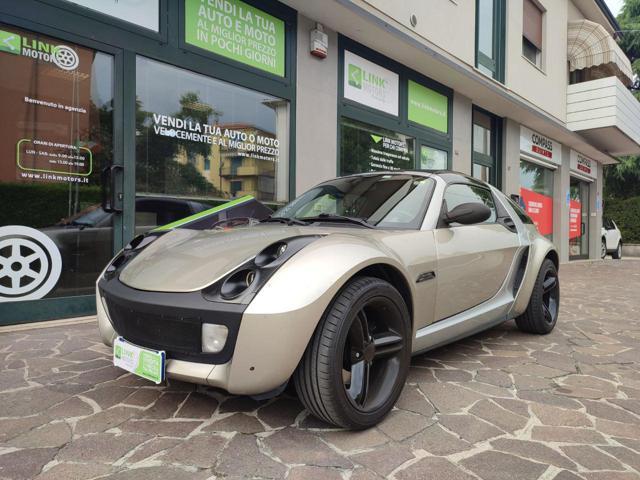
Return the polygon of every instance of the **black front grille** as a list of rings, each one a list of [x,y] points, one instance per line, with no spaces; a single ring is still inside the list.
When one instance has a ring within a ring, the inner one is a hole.
[[[122,336],[129,341],[141,346],[159,350],[164,350],[179,353],[201,353],[201,319],[157,314],[137,311],[124,305],[120,305],[112,300],[107,300],[109,313],[115,329]]]
[[[121,283],[118,278],[102,278],[99,283],[99,291],[106,302],[109,316],[115,331],[126,340],[142,347],[166,351],[168,358],[204,363],[219,364],[228,362],[233,354],[241,320],[246,305],[223,302],[207,301],[199,291],[180,293],[143,291],[134,289]],[[228,329],[227,341],[222,351],[218,353],[202,353],[201,344],[202,323],[224,324]]]

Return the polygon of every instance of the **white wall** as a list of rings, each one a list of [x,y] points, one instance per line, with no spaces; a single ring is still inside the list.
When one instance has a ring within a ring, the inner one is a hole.
[[[566,118],[566,87],[568,83],[567,50],[567,8],[568,0],[539,0],[541,5],[546,9],[543,21],[543,36],[542,69],[537,68],[522,55],[523,1],[507,0],[506,51],[506,75],[505,82],[506,86],[522,97],[528,100],[560,121],[564,122]]]
[[[470,99],[454,91],[453,103],[452,124],[453,135],[452,142],[453,151],[452,164],[452,169],[456,171],[469,174],[471,173],[472,137],[472,103]]]
[[[329,38],[328,57],[322,60],[309,54],[309,32],[315,27],[315,23],[306,17],[298,14],[297,57],[296,128],[296,195],[300,194],[321,181],[335,177],[337,161],[337,101],[338,57],[337,34],[325,28]]]
[[[411,30],[426,40],[438,46],[467,64],[473,65],[475,61],[475,0],[418,0],[363,0],[363,2],[392,18],[397,22]],[[414,28],[410,22],[411,15],[416,15],[417,23]]]

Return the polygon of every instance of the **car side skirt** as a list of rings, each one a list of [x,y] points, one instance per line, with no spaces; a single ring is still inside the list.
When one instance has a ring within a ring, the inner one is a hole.
[[[420,329],[416,333],[413,343],[412,355],[415,355],[451,343],[495,326],[512,318],[510,314],[517,291],[516,278],[519,265],[523,255],[527,254],[527,247],[520,247],[514,258],[508,274],[497,293],[490,299],[476,306],[448,318],[438,321]]]

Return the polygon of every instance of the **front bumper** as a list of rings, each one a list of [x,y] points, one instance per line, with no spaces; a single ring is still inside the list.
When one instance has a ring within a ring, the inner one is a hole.
[[[163,350],[167,353],[166,372],[167,377],[179,380],[222,388],[228,390],[231,361],[245,305],[211,302],[203,298],[200,292],[178,293],[166,293],[141,291],[126,286],[117,279],[106,280],[102,278],[97,285],[96,293],[97,315],[100,334],[104,343],[111,346],[118,335],[139,346],[157,350]],[[201,332],[203,323],[215,323],[227,326],[229,333],[223,350],[218,353],[201,352]]]
[[[130,309],[124,320],[127,324],[136,322],[138,307],[145,313],[150,308],[161,315],[175,317],[177,307],[183,312],[185,305],[177,304],[181,294],[169,294],[161,292],[147,292],[133,289],[123,285],[116,277],[106,282],[103,276],[98,282],[96,292],[97,316],[100,334],[104,343],[111,346],[118,335],[135,344],[145,347],[167,351],[166,374],[168,378],[220,388],[232,394],[245,395],[258,395],[273,391],[282,386],[293,374],[328,300],[335,292],[329,291],[326,298],[291,310],[279,308],[285,303],[283,299],[271,298],[258,307],[243,305],[243,312],[238,314],[233,335],[230,327],[228,341],[229,350],[223,350],[218,358],[197,352],[177,352],[173,345],[164,348],[143,338],[131,338],[119,327],[127,325],[111,319],[110,304],[124,302]],[[203,300],[208,310],[202,313],[202,318],[216,324],[221,317],[216,303]],[[192,294],[202,295],[198,291]]]

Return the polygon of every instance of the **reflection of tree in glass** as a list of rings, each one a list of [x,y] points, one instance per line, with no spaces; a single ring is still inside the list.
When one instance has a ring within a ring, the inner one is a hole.
[[[544,172],[543,168],[532,164],[527,162],[521,162],[521,172],[528,176],[528,178],[533,180],[530,189],[535,192],[543,194],[545,193]]]
[[[211,155],[211,144],[154,134],[153,113],[160,113],[145,111],[139,99],[136,99],[136,191],[141,192],[200,197],[205,196],[220,196],[220,192],[201,174],[191,161],[183,162],[178,161],[181,155],[191,160],[200,155],[204,157]],[[187,92],[180,97],[181,110],[170,116],[200,123],[202,125],[209,123],[209,117],[217,118],[222,114],[200,100],[196,92]]]

